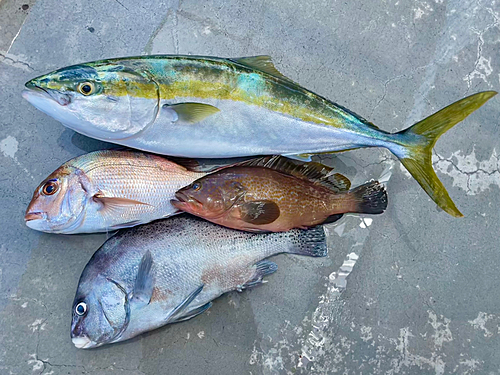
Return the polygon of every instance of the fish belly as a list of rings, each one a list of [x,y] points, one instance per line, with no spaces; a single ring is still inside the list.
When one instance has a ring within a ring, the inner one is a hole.
[[[183,98],[177,102],[199,102],[212,105],[220,109],[218,113],[212,115],[199,122],[193,124],[185,123],[179,120],[173,122],[170,112],[162,108],[156,121],[138,135],[116,142],[127,146],[157,153],[177,156],[206,158],[211,157],[238,157],[242,156],[276,154],[291,155],[303,153],[311,153],[332,152],[361,147],[387,147],[392,144],[388,139],[384,139],[378,131],[376,137],[353,130],[308,122],[251,104],[229,100],[217,100],[190,98]]]

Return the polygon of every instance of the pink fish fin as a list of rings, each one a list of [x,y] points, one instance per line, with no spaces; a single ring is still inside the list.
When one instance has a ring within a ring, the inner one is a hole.
[[[131,207],[135,205],[143,205],[152,206],[149,204],[128,198],[116,197],[106,197],[101,193],[97,193],[99,194],[94,195],[93,199],[102,205],[101,209],[105,215],[109,215],[118,214],[122,210],[128,207]]]

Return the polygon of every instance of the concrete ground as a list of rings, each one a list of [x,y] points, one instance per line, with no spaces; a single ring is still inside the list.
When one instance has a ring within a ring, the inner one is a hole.
[[[275,2],[258,1],[78,0],[1,0],[0,7],[0,184],[2,228],[0,232],[0,374],[323,374],[500,374],[500,257],[498,235],[500,228],[500,97],[496,97],[443,137],[436,147],[434,161],[439,176],[465,217],[457,220],[440,211],[387,151],[371,149],[345,153],[335,159],[325,160],[357,182],[379,177],[393,167],[388,185],[390,205],[384,216],[367,218],[351,216],[329,227],[330,255],[324,259],[276,256],[279,269],[263,286],[241,293],[231,293],[216,300],[209,312],[187,322],[164,327],[124,343],[87,351],[75,349],[69,338],[71,307],[80,272],[107,235],[52,235],[35,232],[24,225],[23,214],[37,184],[63,162],[77,155],[112,146],[74,133],[23,100],[20,93],[26,80],[60,67],[103,58],[154,53],[211,55],[232,57],[271,54],[279,70],[302,85],[349,108],[388,131],[400,130],[470,93],[500,89],[500,6],[496,0],[462,0],[314,1],[290,0]]]

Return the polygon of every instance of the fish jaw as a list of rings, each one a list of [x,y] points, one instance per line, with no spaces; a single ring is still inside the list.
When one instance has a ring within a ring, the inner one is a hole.
[[[81,349],[88,349],[93,348],[98,346],[100,345],[96,343],[91,340],[87,336],[83,335],[85,336],[72,337],[72,341],[76,348]]]
[[[181,189],[175,193],[175,199],[170,200],[171,205],[175,208],[182,211],[190,213],[196,215],[201,215],[205,210],[203,204],[199,201],[185,193]]]
[[[25,216],[25,222],[28,227],[34,230],[45,232],[51,232],[51,228],[48,224],[47,218],[47,214],[43,212],[28,212]]]
[[[39,110],[48,115],[72,129],[86,135],[84,131],[84,127],[80,125],[78,117],[67,108],[70,101],[69,97],[63,101],[63,100],[54,99],[58,97],[55,94],[29,83],[25,85],[27,88],[22,93],[23,98]]]

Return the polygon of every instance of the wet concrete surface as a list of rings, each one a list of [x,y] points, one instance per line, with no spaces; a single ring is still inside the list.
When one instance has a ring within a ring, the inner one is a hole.
[[[328,258],[316,259],[282,255],[274,258],[280,268],[265,285],[240,293],[234,292],[217,299],[209,312],[189,321],[164,327],[127,342],[87,351],[75,349],[69,337],[71,306],[80,273],[95,250],[105,241],[106,235],[52,235],[35,232],[24,226],[23,213],[37,184],[66,160],[89,151],[113,146],[78,135],[29,105],[20,95],[25,81],[59,67],[103,58],[156,53],[209,55],[233,57],[271,54],[279,70],[302,85],[351,109],[388,131],[400,130],[472,92],[500,89],[500,5],[493,0],[417,1],[393,0],[383,2],[297,1],[268,2],[244,1],[59,1],[53,0],[23,1],[0,1],[0,189],[2,224],[0,235],[0,374],[279,374],[283,373],[344,374],[500,374],[500,254],[498,250],[500,188],[500,100],[497,96],[443,137],[435,149],[434,162],[439,176],[465,217],[457,220],[441,212],[392,156],[384,150],[360,150],[322,159],[358,183],[392,172],[388,186],[390,204],[386,214],[376,217],[349,216],[328,228],[330,249]]]

